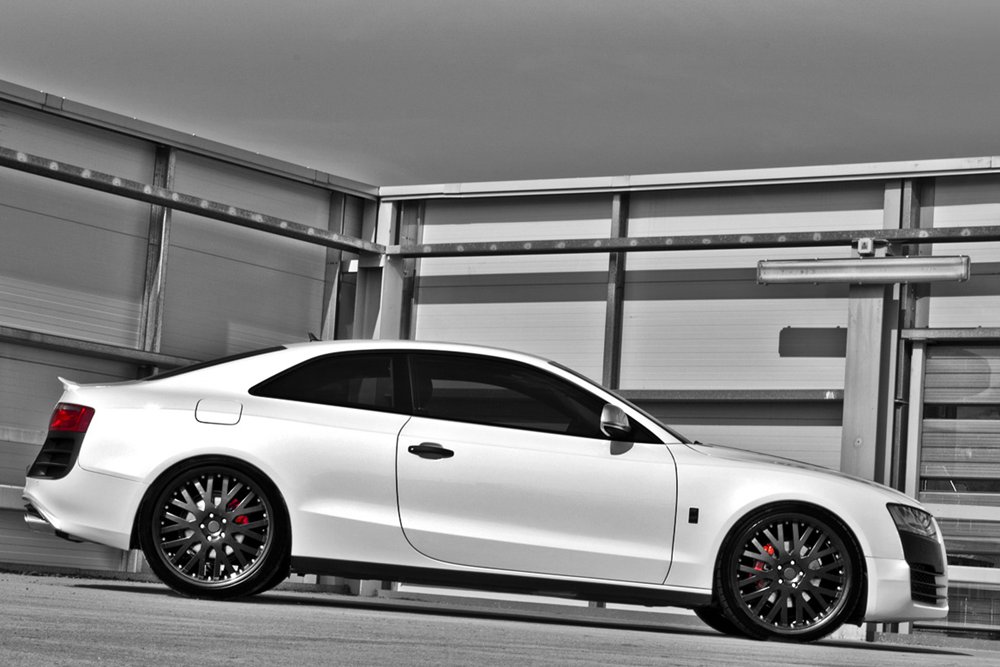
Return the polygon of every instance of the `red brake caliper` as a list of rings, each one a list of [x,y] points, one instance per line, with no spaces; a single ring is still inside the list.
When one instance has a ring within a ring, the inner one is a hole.
[[[249,523],[248,517],[245,515],[241,515],[234,518],[234,523],[241,525],[245,525]],[[227,509],[231,511],[235,510],[240,504],[238,498],[233,498],[227,505]]]
[[[775,550],[773,546],[767,543],[763,548],[763,551],[768,555],[773,557],[775,554]],[[766,566],[763,561],[757,561],[754,566],[755,571],[764,571]],[[758,581],[756,585],[758,590],[765,588],[767,584],[763,581]]]

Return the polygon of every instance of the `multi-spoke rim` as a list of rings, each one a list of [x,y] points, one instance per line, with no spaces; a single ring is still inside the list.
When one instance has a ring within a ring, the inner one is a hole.
[[[270,549],[272,541],[271,506],[267,496],[246,478],[232,471],[218,471],[197,474],[177,482],[162,493],[155,528],[155,544],[164,562],[185,578],[204,586],[226,586],[243,579],[255,569]]]
[[[753,527],[746,535],[737,561],[736,586],[740,601],[755,622],[779,634],[796,634],[813,630],[835,617],[847,602],[853,577],[852,564],[845,544],[836,532],[821,522],[806,517],[794,515],[774,518]]]

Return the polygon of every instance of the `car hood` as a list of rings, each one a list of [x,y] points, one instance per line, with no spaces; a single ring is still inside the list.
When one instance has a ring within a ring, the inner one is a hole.
[[[843,479],[861,483],[895,497],[902,503],[912,505],[920,505],[915,499],[885,485],[859,477],[819,466],[791,459],[713,444],[697,443],[692,443],[685,445],[692,450],[703,455],[726,460],[752,464],[758,464],[766,467],[775,466],[785,466],[810,471],[818,475]]]

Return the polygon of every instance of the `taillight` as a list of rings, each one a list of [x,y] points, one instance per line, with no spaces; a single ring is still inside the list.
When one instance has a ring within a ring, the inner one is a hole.
[[[49,431],[85,433],[87,430],[96,411],[91,407],[67,403],[60,403],[55,407],[50,420]]]

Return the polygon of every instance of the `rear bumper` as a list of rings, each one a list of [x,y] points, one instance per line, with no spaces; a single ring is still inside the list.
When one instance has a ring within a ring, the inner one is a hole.
[[[22,496],[25,506],[24,520],[31,530],[53,535],[74,541],[87,541],[122,549],[129,549],[135,513],[140,501],[144,487],[137,482],[82,469],[77,465],[62,479],[27,478]]]
[[[38,508],[29,502],[26,504],[24,512],[24,520],[28,527],[34,532],[45,534],[62,538],[74,542],[81,542],[83,541],[69,535],[62,531],[58,530],[49,522]]]

